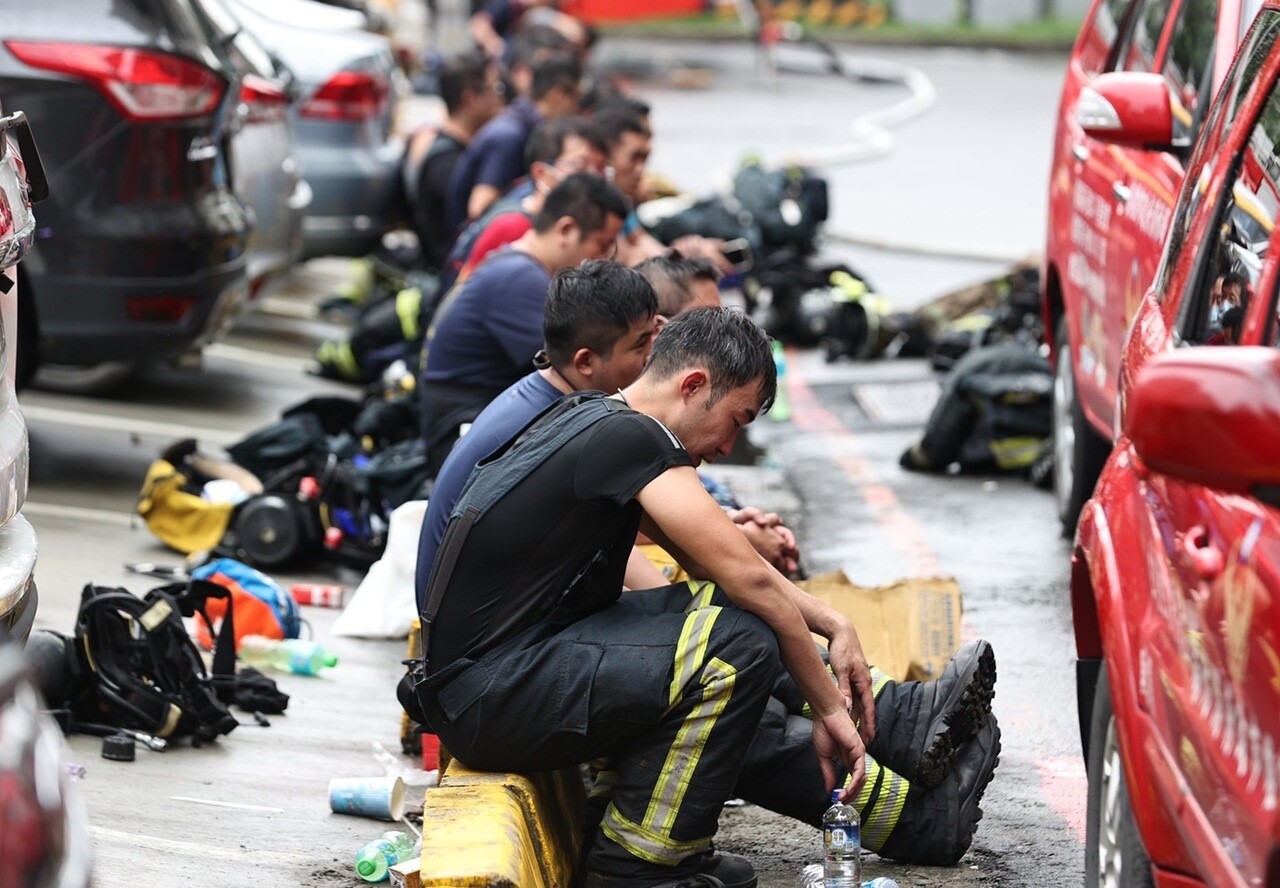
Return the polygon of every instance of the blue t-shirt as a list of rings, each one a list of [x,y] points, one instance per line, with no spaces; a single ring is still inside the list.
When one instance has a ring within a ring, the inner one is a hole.
[[[426,347],[426,365],[421,379],[425,388],[437,384],[465,386],[499,392],[526,374],[536,353],[543,348],[543,324],[545,303],[551,275],[543,265],[526,253],[507,248],[490,255],[442,304]]]
[[[418,609],[422,610],[426,587],[438,548],[457,500],[476,465],[517,433],[544,409],[562,397],[562,393],[543,378],[540,373],[532,372],[508,388],[486,407],[473,423],[470,429],[454,446],[438,473],[428,501],[428,507],[421,530],[415,581]]]
[[[446,228],[451,231],[458,231],[466,220],[468,202],[471,192],[476,185],[488,185],[502,191],[527,171],[525,160],[525,145],[531,132],[541,119],[536,107],[527,99],[519,98],[482,127],[454,166],[446,209]]]

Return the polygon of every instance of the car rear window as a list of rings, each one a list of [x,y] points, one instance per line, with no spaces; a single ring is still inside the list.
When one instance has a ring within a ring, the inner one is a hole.
[[[244,29],[228,8],[219,0],[194,0],[194,6],[198,11],[200,20],[212,44],[226,46],[236,65],[242,72],[251,73],[269,79],[276,76],[275,64],[270,54],[251,33]]]

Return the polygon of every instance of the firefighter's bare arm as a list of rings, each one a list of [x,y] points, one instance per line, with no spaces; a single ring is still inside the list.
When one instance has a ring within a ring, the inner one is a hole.
[[[692,467],[675,467],[664,472],[642,489],[636,497],[646,513],[642,528],[690,570],[697,565],[696,575],[712,580],[737,605],[759,617],[772,628],[779,642],[782,661],[815,712],[814,740],[829,785],[835,780],[831,759],[838,759],[854,777],[850,791],[856,791],[862,782],[865,767],[863,743],[849,715],[843,692],[830,678],[810,636],[809,620],[822,624],[814,630],[830,637],[857,637],[845,618],[829,608],[808,608],[805,614],[793,591],[817,606],[817,602],[798,591],[757,554],[731,520],[706,492]]]
[[[827,639],[830,665],[841,691],[859,716],[858,724],[861,735],[868,740],[875,735],[875,703],[868,662],[854,627],[843,614],[800,589],[767,564],[762,557],[761,562],[774,573],[774,583],[794,602],[809,630]],[[669,545],[663,545],[690,575],[714,579],[704,564],[694,555],[681,549],[681,543],[670,540],[667,533]],[[661,537],[665,532],[659,527],[649,534],[653,518],[647,514],[641,530],[663,544]],[[717,581],[725,591],[733,597],[729,587]]]
[[[667,585],[669,581],[637,547],[633,546],[628,561],[624,579],[624,587],[630,590],[635,590],[656,588]]]

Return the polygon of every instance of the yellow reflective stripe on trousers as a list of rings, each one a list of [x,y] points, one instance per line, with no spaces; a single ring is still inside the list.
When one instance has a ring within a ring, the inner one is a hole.
[[[721,610],[719,607],[704,607],[688,612],[675,650],[673,669],[673,677],[669,691],[669,706],[667,712],[679,702],[686,687],[693,682],[703,666],[708,642],[712,627]]]
[[[703,689],[702,696],[686,716],[667,755],[643,821],[643,826],[662,835],[668,835],[672,829],[690,783],[717,720],[731,698],[736,681],[736,668],[717,658],[711,658],[699,679]],[[719,608],[705,609],[718,612]]]
[[[865,759],[867,778],[856,797],[854,804],[860,815],[863,848],[877,852],[884,846],[901,817],[910,785],[906,778],[884,767],[869,756]]]
[[[416,287],[401,289],[395,296],[395,308],[403,338],[408,341],[416,340],[420,335],[419,325],[421,304],[423,295],[421,289]]]
[[[893,680],[890,675],[881,670],[877,667],[871,665],[870,672],[872,683],[873,697],[878,697],[881,692],[888,683]]]
[[[691,600],[685,610],[686,613],[709,606],[712,598],[716,590],[716,586],[714,582],[707,580],[690,579],[685,581],[691,595]]]
[[[1032,464],[1039,454],[1043,439],[1027,436],[1022,437],[1011,437],[991,440],[989,446],[998,467],[1002,469],[1016,469],[1023,468]]]
[[[607,808],[602,824],[603,833],[634,856],[658,865],[673,866],[690,855],[708,851],[711,847],[712,836],[681,842],[676,841],[667,836],[660,835],[628,820],[611,803]]]
[[[341,342],[325,341],[318,346],[316,352],[316,358],[320,363],[333,365],[344,379],[359,380],[362,374],[359,364],[348,342]]]

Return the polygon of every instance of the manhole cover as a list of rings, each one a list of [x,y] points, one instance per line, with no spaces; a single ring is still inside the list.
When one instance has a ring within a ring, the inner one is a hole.
[[[852,385],[852,392],[854,399],[870,420],[879,425],[921,425],[926,422],[939,396],[941,386],[935,379],[908,381],[863,383]]]

